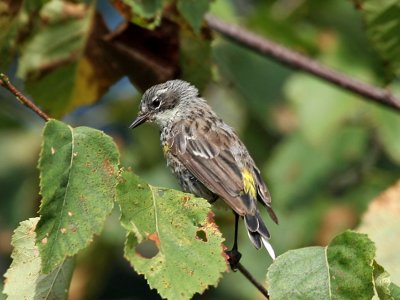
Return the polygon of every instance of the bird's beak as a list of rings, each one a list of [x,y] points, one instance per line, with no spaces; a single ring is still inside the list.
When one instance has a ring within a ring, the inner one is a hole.
[[[131,129],[132,129],[139,126],[140,125],[148,120],[149,115],[148,113],[143,114],[139,113],[135,120],[133,122],[129,127]]]

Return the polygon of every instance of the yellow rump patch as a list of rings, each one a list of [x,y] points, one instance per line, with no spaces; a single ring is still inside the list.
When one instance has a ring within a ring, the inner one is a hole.
[[[242,176],[244,188],[244,192],[249,195],[250,195],[251,198],[256,199],[257,196],[256,187],[255,181],[252,174],[251,173],[248,169],[243,169],[242,172]]]
[[[164,146],[162,148],[164,155],[166,155],[170,150],[170,149],[167,143],[166,143],[162,145]]]

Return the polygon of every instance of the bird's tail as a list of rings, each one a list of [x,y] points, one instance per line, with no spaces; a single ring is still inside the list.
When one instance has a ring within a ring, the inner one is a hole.
[[[264,246],[273,260],[275,259],[275,254],[273,248],[269,242],[270,234],[260,215],[259,211],[256,211],[255,215],[248,215],[250,214],[244,216],[244,220],[248,235],[254,246],[259,250],[264,244]]]

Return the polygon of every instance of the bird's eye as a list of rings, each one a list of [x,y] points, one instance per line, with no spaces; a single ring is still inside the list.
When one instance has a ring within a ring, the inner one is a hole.
[[[158,108],[159,107],[161,103],[159,99],[155,99],[152,103],[155,108]]]

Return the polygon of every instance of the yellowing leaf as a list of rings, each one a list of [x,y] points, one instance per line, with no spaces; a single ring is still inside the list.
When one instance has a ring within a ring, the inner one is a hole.
[[[41,272],[41,258],[38,247],[35,244],[36,233],[35,228],[40,218],[31,218],[31,219],[21,222],[19,227],[16,229],[12,239],[12,244],[14,248],[12,255],[13,261],[5,276],[6,280],[5,283],[4,292],[8,297],[9,300],[18,300],[22,299],[26,300],[43,299],[67,299],[68,289],[72,274],[73,268],[73,262],[71,259],[61,263],[54,271],[46,275]]]
[[[367,212],[363,216],[361,224],[358,229],[360,232],[367,233],[370,238],[375,242],[377,249],[376,261],[380,264],[387,270],[390,275],[393,282],[399,285],[400,281],[400,245],[399,241],[400,233],[400,181],[399,181],[376,198],[370,205]]]
[[[154,187],[142,181],[132,173],[124,172],[118,188],[118,198],[121,208],[121,222],[129,233],[125,247],[125,255],[139,274],[143,274],[151,287],[156,289],[163,298],[172,299],[190,299],[196,293],[201,293],[210,285],[216,285],[221,277],[221,273],[227,270],[222,236],[213,220],[213,215],[210,209],[210,204],[204,199],[196,198],[192,195],[172,190]]]
[[[94,103],[101,97],[114,82],[122,76],[120,71],[116,70],[110,62],[111,54],[106,51],[101,39],[108,31],[101,16],[95,12],[95,6],[81,3],[73,3],[57,0],[52,0],[41,9],[42,25],[29,40],[24,48],[19,62],[18,75],[26,81],[26,89],[39,105],[53,117],[59,117],[79,106]]]

